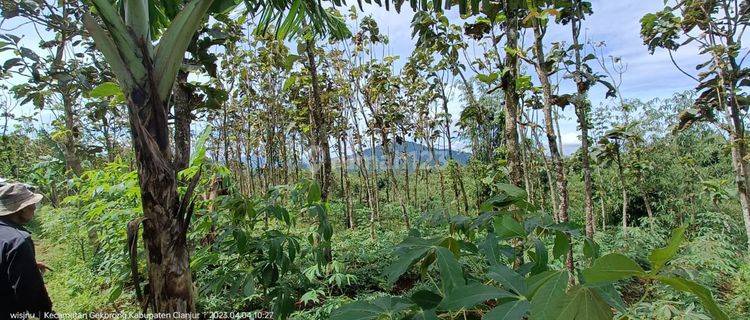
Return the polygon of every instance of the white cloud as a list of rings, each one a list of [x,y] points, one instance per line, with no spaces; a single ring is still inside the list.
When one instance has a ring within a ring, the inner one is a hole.
[[[561,140],[563,145],[580,145],[580,138],[577,132],[566,132],[561,135]]]

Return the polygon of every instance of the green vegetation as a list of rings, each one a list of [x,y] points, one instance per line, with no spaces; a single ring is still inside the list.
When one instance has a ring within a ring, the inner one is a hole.
[[[741,319],[750,318],[750,176],[745,134],[750,73],[743,64],[748,52],[741,41],[750,16],[748,1],[680,1],[641,19],[645,50],[665,50],[678,69],[673,51],[700,50],[698,70],[696,88],[665,99],[630,99],[621,87],[627,65],[581,34],[594,11],[589,1],[504,1],[410,2],[415,49],[404,59],[387,54],[390,43],[375,18],[341,2],[194,0],[190,2],[136,0],[63,2],[2,1],[2,21],[43,28],[38,48],[11,32],[0,33],[2,133],[0,137],[0,177],[34,185],[47,197],[32,226],[38,258],[53,269],[44,276],[57,312],[199,312],[206,316],[234,312],[268,312],[278,319]],[[572,154],[565,153],[559,121],[572,109],[581,143]],[[553,42],[547,34],[549,29],[564,30],[565,43]],[[400,10],[403,2],[385,0],[382,5]],[[607,97],[598,104],[589,98],[602,92]],[[462,17],[447,14],[455,3]],[[51,122],[36,116],[50,113]]]

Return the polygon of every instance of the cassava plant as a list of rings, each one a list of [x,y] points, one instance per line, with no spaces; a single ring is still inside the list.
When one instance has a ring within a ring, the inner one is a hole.
[[[423,289],[415,291],[408,296],[383,296],[370,301],[357,301],[343,306],[332,313],[331,319],[427,319],[480,317],[484,319],[509,319],[610,320],[615,316],[615,311],[626,317],[631,316],[614,284],[632,277],[661,283],[674,289],[694,295],[713,319],[728,319],[727,315],[720,309],[709,290],[703,286],[679,275],[669,263],[676,255],[685,239],[685,227],[675,228],[666,246],[652,250],[648,257],[650,269],[646,270],[632,259],[618,252],[599,256],[599,245],[589,238],[581,238],[579,227],[569,223],[555,223],[549,215],[544,214],[525,200],[526,194],[523,190],[508,184],[498,184],[499,193],[483,204],[480,215],[473,218],[458,216],[449,221],[451,233],[445,237],[425,238],[415,232],[393,249],[398,259],[383,272],[391,285],[415,266],[431,282]],[[555,269],[549,257],[563,261],[570,245],[567,238],[572,236],[582,239],[584,258],[593,262],[590,267],[574,274]],[[515,253],[509,244],[523,239],[523,251],[530,259],[516,270],[509,267],[515,260]],[[483,273],[473,273],[461,263],[462,258],[480,257]],[[554,243],[551,252],[546,248],[545,238]],[[578,278],[575,285],[570,285],[572,277]],[[440,274],[439,278],[430,277],[433,272]]]

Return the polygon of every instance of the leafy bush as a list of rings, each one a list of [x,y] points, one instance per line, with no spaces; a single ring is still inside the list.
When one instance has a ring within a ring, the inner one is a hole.
[[[630,314],[614,284],[634,277],[648,281],[658,282],[677,290],[692,294],[713,318],[728,319],[727,315],[719,308],[710,291],[698,283],[674,273],[670,264],[684,240],[685,227],[673,231],[666,247],[651,250],[647,257],[648,270],[625,255],[612,253],[599,257],[596,244],[586,238],[583,252],[586,259],[594,263],[571,278],[567,270],[554,270],[549,265],[550,252],[541,239],[553,237],[552,258],[564,260],[571,244],[570,239],[578,234],[577,229],[569,223],[553,223],[550,218],[525,201],[525,192],[511,185],[498,185],[502,192],[489,199],[482,207],[482,213],[477,218],[451,218],[449,236],[425,238],[414,232],[393,249],[399,258],[384,271],[389,285],[393,285],[415,266],[430,279],[432,286],[403,296],[383,296],[370,300],[359,300],[335,310],[331,315],[332,319],[378,319],[382,317],[412,319],[435,319],[442,314],[451,317],[458,314],[480,316],[485,319],[521,319],[528,315],[535,319],[613,319],[613,308],[624,314]],[[487,272],[468,274],[461,257],[480,255],[485,262]],[[430,276],[430,268],[440,274],[439,282]],[[477,240],[478,235],[484,235],[483,240]]]
[[[60,208],[45,207],[40,213],[39,226],[43,238],[48,239],[55,239],[56,243],[49,245],[57,264],[64,264],[59,268],[52,268],[61,271],[51,272],[48,278],[52,295],[63,301],[73,300],[78,302],[64,305],[72,311],[81,312],[99,310],[104,305],[121,305],[131,298],[129,294],[120,297],[124,291],[123,286],[128,283],[130,271],[125,250],[126,244],[126,228],[127,222],[140,215],[140,192],[138,187],[136,174],[123,162],[114,162],[109,164],[102,170],[87,171],[78,178],[71,181],[72,187],[78,192],[63,199]]]

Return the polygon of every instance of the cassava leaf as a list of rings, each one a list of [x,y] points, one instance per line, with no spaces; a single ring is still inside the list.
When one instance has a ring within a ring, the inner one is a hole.
[[[384,318],[396,318],[396,315],[413,305],[407,299],[398,297],[380,297],[370,301],[357,301],[343,306],[333,311],[330,318],[332,320],[348,320],[353,319],[372,320]]]
[[[449,291],[455,287],[459,287],[464,285],[465,281],[463,276],[463,272],[460,265],[451,251],[444,247],[436,247],[436,259],[445,292]]]
[[[505,214],[495,218],[494,223],[495,233],[502,239],[514,238],[519,237],[526,237],[526,232],[524,227],[509,214]]]
[[[504,287],[520,295],[526,295],[528,290],[526,283],[523,277],[519,274],[508,267],[504,265],[498,265],[494,266],[491,266],[488,271],[488,276],[499,283]]]
[[[613,316],[612,310],[608,304],[596,290],[592,288],[580,287],[576,287],[567,295],[558,314],[551,319],[564,320],[611,320]]]
[[[470,308],[488,300],[511,297],[515,296],[514,295],[504,290],[494,287],[477,283],[471,283],[471,284],[456,287],[447,293],[445,297],[438,307],[441,310],[458,310],[464,308]]]
[[[430,241],[415,237],[409,237],[397,246],[396,250],[399,251],[399,255],[398,259],[384,270],[388,283],[391,285],[397,281],[399,277],[405,273],[409,268],[425,256],[432,249]]]
[[[531,300],[531,318],[540,320],[551,319],[555,319],[559,312],[565,296],[565,291],[568,284],[568,275],[567,271],[559,271],[552,274],[539,288],[534,294]]]
[[[524,319],[524,317],[529,311],[532,305],[526,300],[516,300],[507,302],[497,306],[489,312],[483,316],[482,320],[519,320]]]
[[[729,320],[728,316],[721,310],[711,293],[707,288],[695,282],[675,276],[656,276],[657,280],[678,290],[690,293],[696,296],[704,307],[714,319],[721,320]]]
[[[586,281],[591,283],[602,282],[612,282],[625,279],[634,276],[645,275],[645,271],[633,260],[621,254],[615,253],[611,253],[597,259],[591,268],[583,270],[582,273]]]
[[[684,226],[673,230],[667,246],[663,248],[659,248],[655,249],[651,252],[649,256],[649,260],[651,264],[652,269],[652,273],[656,273],[660,271],[664,266],[677,252],[680,246],[684,240],[684,234],[686,227]]]

